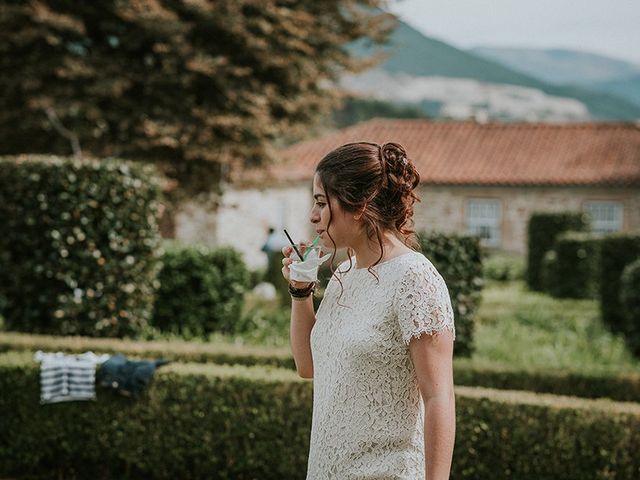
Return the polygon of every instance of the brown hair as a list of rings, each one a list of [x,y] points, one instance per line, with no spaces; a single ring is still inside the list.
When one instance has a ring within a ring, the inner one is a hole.
[[[404,147],[399,144],[390,142],[382,145],[366,142],[344,144],[329,153],[317,164],[316,171],[327,197],[327,205],[330,211],[330,217],[326,232],[334,246],[334,252],[330,262],[332,274],[334,273],[333,264],[337,247],[328,230],[332,215],[329,197],[335,197],[342,209],[350,213],[362,213],[368,240],[377,239],[381,252],[380,256],[368,270],[379,280],[371,268],[379,263],[383,256],[382,235],[384,231],[390,231],[403,240],[404,244],[415,250],[420,247],[413,226],[413,204],[421,199],[413,192],[420,182],[420,177],[413,163],[408,157]],[[347,251],[350,263],[349,270],[353,266],[351,260],[353,254],[350,247]]]

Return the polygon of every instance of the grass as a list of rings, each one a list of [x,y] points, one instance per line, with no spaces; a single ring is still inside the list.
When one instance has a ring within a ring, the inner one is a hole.
[[[474,363],[507,365],[511,367],[532,370],[540,368],[592,372],[640,372],[640,359],[634,359],[625,346],[621,337],[612,335],[604,326],[600,318],[598,302],[594,300],[559,299],[540,293],[529,291],[522,280],[507,282],[487,282],[483,291],[482,302],[476,318],[475,340],[477,349],[473,357]]]
[[[534,370],[538,369],[572,371],[584,373],[640,372],[640,359],[635,359],[626,348],[621,337],[613,335],[602,324],[597,300],[557,299],[545,294],[529,291],[522,279],[503,282],[487,280],[482,295],[482,301],[476,317],[475,336],[476,350],[471,360],[475,365],[500,368]],[[288,348],[290,309],[280,306],[277,301],[266,302],[253,294],[248,293],[242,315],[242,333],[232,337],[220,334],[211,334],[207,340],[192,340],[193,344],[214,342],[219,343],[230,343],[236,345]],[[152,340],[182,342],[180,337],[167,334],[161,334]],[[3,322],[0,317],[0,331]]]

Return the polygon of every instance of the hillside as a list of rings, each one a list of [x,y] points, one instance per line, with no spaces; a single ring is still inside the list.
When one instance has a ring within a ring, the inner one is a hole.
[[[556,84],[568,84],[581,85],[587,87],[592,84],[616,80],[640,74],[640,66],[632,63],[601,55],[573,50],[561,49],[544,49],[477,47],[469,51],[474,54],[499,63],[507,67],[549,83]]]
[[[488,84],[495,89],[502,85],[522,87],[522,91],[509,93],[514,99],[520,96],[529,97],[528,103],[535,104],[540,96],[548,103],[556,99],[576,101],[586,108],[589,116],[595,119],[612,120],[634,120],[640,118],[640,106],[606,93],[592,91],[582,87],[552,85],[493,61],[454,47],[443,42],[426,36],[403,22],[399,22],[397,29],[393,32],[386,46],[381,48],[359,43],[351,44],[350,49],[356,56],[365,57],[383,51],[388,57],[377,69],[393,77],[398,76],[422,79],[434,77],[472,80],[471,87],[476,90],[482,89],[478,85]],[[487,94],[484,98],[475,96],[471,101],[474,105],[483,105],[491,95]],[[520,104],[517,109],[510,109],[505,118],[518,119]],[[456,96],[460,96],[460,89],[465,87],[459,85],[454,92]],[[561,115],[558,119],[579,119],[572,113],[570,118],[566,118]],[[350,80],[350,87],[360,88],[356,82]],[[386,92],[386,100],[394,100],[390,96],[394,92]],[[429,102],[442,100],[424,97]],[[363,90],[367,91],[366,85],[360,82]],[[398,88],[398,94],[405,94],[408,92],[400,92]],[[553,115],[545,119],[555,119]],[[541,112],[549,107],[540,108]],[[534,96],[534,91],[541,92]],[[572,106],[572,112],[577,111]]]
[[[625,78],[596,83],[589,86],[590,89],[596,90],[617,95],[618,96],[630,100],[640,107],[640,74],[634,76]]]

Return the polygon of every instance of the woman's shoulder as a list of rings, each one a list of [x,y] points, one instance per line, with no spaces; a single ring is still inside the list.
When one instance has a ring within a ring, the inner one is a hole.
[[[415,255],[407,255],[406,260],[402,262],[400,275],[402,276],[398,284],[417,283],[444,283],[444,278],[436,266],[432,263],[430,259],[421,252],[415,252]]]

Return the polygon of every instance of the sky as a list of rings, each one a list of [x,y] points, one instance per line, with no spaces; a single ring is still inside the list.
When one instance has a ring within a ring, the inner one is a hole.
[[[434,37],[463,49],[480,46],[551,48],[568,48],[600,54],[640,64],[640,0],[428,0],[389,0],[389,9],[407,23],[428,36]]]

